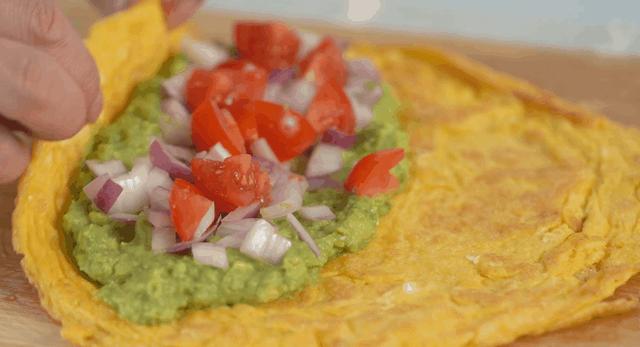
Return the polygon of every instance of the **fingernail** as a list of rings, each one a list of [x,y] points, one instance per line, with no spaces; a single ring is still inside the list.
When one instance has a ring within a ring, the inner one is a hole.
[[[102,110],[103,102],[103,98],[101,92],[100,92],[94,100],[92,104],[89,109],[89,114],[88,114],[90,123],[91,122],[93,122],[97,120]]]

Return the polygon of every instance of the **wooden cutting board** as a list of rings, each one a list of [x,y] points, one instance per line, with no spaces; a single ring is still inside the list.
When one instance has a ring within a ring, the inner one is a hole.
[[[640,126],[640,57],[606,57],[584,52],[569,52],[560,50],[536,48],[518,45],[479,41],[448,37],[427,37],[402,33],[394,33],[371,30],[366,28],[339,28],[320,24],[293,23],[311,29],[340,35],[353,39],[366,40],[380,43],[425,44],[435,45],[467,55],[497,69],[531,81],[564,97],[600,111],[618,121],[631,125]],[[69,346],[59,335],[59,327],[39,305],[37,294],[27,281],[19,265],[20,257],[11,249],[10,218],[16,191],[15,185],[0,186],[0,346]],[[640,345],[640,308],[626,314],[598,319],[574,328],[567,329],[536,337],[521,338],[510,346],[619,346],[628,347]],[[196,18],[200,31],[209,38],[228,39],[233,19],[248,15],[202,13]],[[98,16],[82,1],[61,1],[65,11],[73,20],[82,33]],[[636,277],[617,291],[616,296],[631,296],[640,297],[640,275]]]

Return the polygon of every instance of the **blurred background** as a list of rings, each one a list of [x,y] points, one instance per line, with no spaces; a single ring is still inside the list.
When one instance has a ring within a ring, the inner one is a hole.
[[[311,1],[289,0],[207,0],[205,7],[212,10],[236,11],[326,22],[422,33],[444,33],[476,38],[590,50],[613,54],[640,54],[640,0],[560,0],[517,1],[501,0],[469,1],[457,0],[335,0]]]

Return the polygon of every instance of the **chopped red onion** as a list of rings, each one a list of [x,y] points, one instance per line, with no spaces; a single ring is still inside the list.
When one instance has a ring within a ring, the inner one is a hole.
[[[318,220],[332,220],[336,218],[336,216],[327,205],[316,205],[314,206],[306,206],[302,207],[299,211],[300,215],[305,219],[317,221]]]
[[[85,193],[92,200],[96,207],[106,213],[109,213],[118,199],[118,197],[122,195],[123,188],[112,180],[106,174],[96,178],[84,188]]]
[[[162,227],[158,228],[154,228],[152,231],[151,245],[152,251],[156,253],[165,252],[176,244],[176,231],[171,227]]]
[[[322,142],[334,145],[345,149],[349,149],[353,147],[357,141],[357,135],[349,135],[335,129],[329,129],[323,134],[322,138]]]
[[[111,213],[138,213],[148,204],[149,200],[148,192],[149,190],[148,184],[149,176],[152,166],[148,158],[145,157],[136,159],[136,160],[130,172],[119,176],[112,180],[124,189],[112,207]]]
[[[127,224],[131,224],[136,223],[138,217],[139,216],[135,214],[121,213],[115,213],[113,214],[109,214],[109,217],[114,220]]]
[[[237,221],[231,222],[225,222],[221,223],[216,232],[216,235],[222,237],[239,233],[246,232],[251,229],[258,219],[256,218],[248,218]]]
[[[280,84],[286,83],[294,78],[296,74],[296,72],[294,68],[288,68],[284,69],[276,69],[271,72],[269,76],[268,81],[269,83]]]
[[[311,236],[304,227],[293,214],[290,213],[286,215],[287,222],[288,221],[296,231],[301,240],[305,242],[316,256],[317,257],[321,256],[321,251]]]
[[[149,209],[147,212],[147,218],[149,222],[156,228],[169,227],[173,227],[173,223],[169,211],[163,210]]]
[[[336,190],[340,190],[344,187],[341,183],[334,179],[329,176],[320,176],[318,177],[309,177],[307,181],[308,181],[309,185],[309,190],[316,190],[324,188],[331,188]]]
[[[238,232],[234,234],[228,235],[215,242],[215,244],[221,247],[239,249],[241,246],[245,238],[248,233],[248,231],[244,231],[242,232]]]
[[[260,202],[255,202],[247,206],[239,207],[232,211],[223,218],[222,221],[223,224],[227,222],[234,222],[248,218],[252,218],[258,216],[260,207]]]
[[[169,211],[170,207],[169,202],[170,189],[159,186],[152,189],[149,193],[150,206],[152,209]]]
[[[381,86],[379,82],[375,81],[359,79],[356,79],[347,81],[345,88],[345,92],[364,104],[365,106],[373,107],[383,95],[383,91]]]
[[[264,138],[260,137],[252,143],[251,148],[253,155],[273,162],[278,164],[279,160],[268,143]]]
[[[181,252],[188,249],[195,243],[203,242],[211,236],[216,230],[218,226],[219,221],[212,224],[203,234],[198,237],[195,237],[191,240],[178,243],[167,249],[167,252],[174,253]]]
[[[185,97],[186,84],[192,73],[192,69],[190,68],[186,70],[169,78],[162,82],[163,92],[164,90],[165,95],[178,101],[183,104],[185,103],[184,95]]]
[[[283,164],[279,164],[259,157],[252,157],[261,167],[265,171],[269,174],[270,178],[271,185],[274,186],[279,182],[285,183],[291,174],[287,168]]]
[[[150,157],[153,164],[157,167],[166,171],[173,178],[181,178],[192,182],[193,180],[191,168],[173,156],[169,151],[166,146],[156,139],[154,139],[151,144],[150,149]]]
[[[98,176],[95,178],[84,187],[83,186],[83,190],[87,197],[92,201],[94,201],[97,195],[100,190],[104,185],[109,178],[109,174],[105,174]]]
[[[121,160],[112,160],[101,162],[97,160],[87,160],[86,163],[89,168],[94,174],[96,176],[100,176],[106,174],[110,177],[115,177],[122,174],[126,173],[127,169]]]
[[[373,119],[373,111],[371,106],[366,105],[351,94],[347,93],[347,95],[351,103],[351,104],[355,118],[355,124],[356,130],[364,129]]]
[[[161,108],[163,112],[160,117],[158,123],[164,138],[168,143],[183,146],[192,146],[191,129],[191,116],[188,111],[182,103],[176,99],[172,98],[162,100]]]
[[[195,40],[189,37],[185,37],[182,41],[182,51],[187,55],[188,59],[196,65],[205,68],[212,68],[228,59],[229,55],[226,49],[204,42]]]
[[[169,176],[167,172],[161,169],[154,167],[149,172],[148,179],[147,177],[146,187],[149,192],[153,190],[156,187],[162,187],[169,190],[173,187],[173,182]]]
[[[260,213],[262,217],[270,220],[283,217],[298,210],[302,205],[304,191],[307,189],[301,180],[297,178],[290,178],[283,184],[279,185],[275,185],[272,191],[272,196],[274,203],[269,206],[260,209]]]
[[[296,111],[304,114],[316,93],[316,84],[311,80],[304,78],[299,78],[293,80],[288,83],[284,84],[276,94],[271,101],[282,104],[287,105],[292,109]]]
[[[347,70],[349,80],[354,79],[363,79],[373,81],[380,81],[380,76],[376,67],[371,60],[367,59],[354,59],[352,60],[346,60],[345,62]]]
[[[274,265],[280,263],[285,254],[291,246],[291,241],[275,232],[275,227],[265,220],[260,219],[253,226],[244,239],[240,247],[240,252],[250,257],[268,262]]]
[[[167,152],[177,159],[184,163],[189,164],[195,155],[195,151],[190,148],[186,147],[167,144],[163,144],[163,145]]]
[[[307,165],[305,175],[308,177],[316,177],[331,174],[341,169],[343,165],[343,160],[342,158],[344,151],[341,147],[323,143],[319,143],[314,149]]]
[[[192,254],[195,261],[204,265],[208,265],[222,269],[227,269],[229,266],[225,248],[208,242],[202,242],[198,243],[194,243],[191,248]]]

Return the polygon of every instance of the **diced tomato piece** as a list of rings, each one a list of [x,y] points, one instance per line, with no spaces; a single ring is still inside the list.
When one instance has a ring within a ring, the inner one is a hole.
[[[222,104],[221,107],[229,111],[235,120],[245,141],[245,144],[248,146],[258,138],[258,133],[257,124],[255,116],[254,105],[251,101],[246,99],[244,100],[239,100],[233,101],[231,105]]]
[[[258,129],[259,136],[264,137],[280,161],[287,161],[301,154],[311,146],[313,145],[317,138],[317,134],[309,122],[302,116],[298,113],[290,109],[286,109],[281,105],[272,103],[265,101],[254,101],[254,107]]]
[[[268,74],[264,69],[246,60],[230,60],[216,67],[211,73],[212,79],[212,83],[207,93],[207,97],[211,98],[219,103],[229,103],[233,100],[248,99],[258,99],[262,98],[267,85]]]
[[[238,125],[228,111],[222,111],[211,99],[201,103],[199,107],[193,112],[191,126],[193,143],[198,151],[203,151],[207,150],[216,143],[220,142],[232,155],[246,152],[243,138]]]
[[[217,66],[211,70],[195,69],[192,74],[187,83],[186,94],[187,103],[191,110],[195,110],[202,102],[208,99],[213,100],[217,103],[221,103],[234,100],[245,99],[259,99],[263,96],[267,83],[268,75],[265,70],[246,60],[231,60]]]
[[[198,107],[207,96],[207,93],[210,87],[213,82],[211,77],[211,73],[209,70],[201,69],[194,69],[187,83],[186,88],[186,97],[187,105],[193,110]]]
[[[318,88],[317,92],[309,106],[306,117],[309,122],[320,135],[329,129],[333,128],[350,135],[355,133],[355,118],[351,103],[344,91],[343,87],[333,82],[327,82]]]
[[[389,191],[396,188],[399,184],[398,179],[388,172],[404,158],[404,150],[399,148],[383,150],[368,155],[359,160],[353,168],[344,183],[345,189],[358,195],[372,196]]]
[[[289,28],[284,24],[276,22],[240,22],[235,25],[234,35],[237,49],[243,59],[248,59],[270,71],[274,69],[281,69],[290,67],[294,64],[300,44],[300,40],[295,32]]]
[[[230,212],[236,208],[248,205],[256,201],[269,202],[271,188],[269,175],[246,153],[229,157],[222,162],[203,159],[193,159],[191,164],[196,186],[200,188],[206,196],[215,201],[218,212]]]
[[[206,228],[209,226],[200,224],[208,216],[212,221],[214,216],[206,214],[214,212],[209,210],[214,208],[214,202],[205,197],[197,187],[186,181],[177,178],[170,193],[170,199],[171,218],[175,226],[178,235],[181,241],[191,241],[199,228]]]
[[[321,85],[329,81],[335,81],[338,85],[343,86],[346,81],[346,66],[340,49],[332,38],[326,37],[300,62],[300,69],[303,77],[312,72],[318,85]]]

